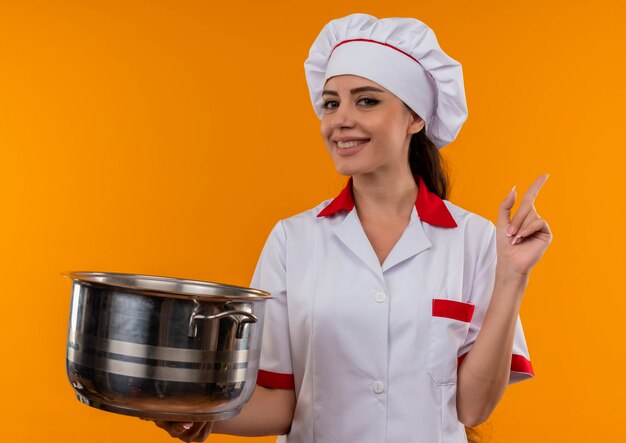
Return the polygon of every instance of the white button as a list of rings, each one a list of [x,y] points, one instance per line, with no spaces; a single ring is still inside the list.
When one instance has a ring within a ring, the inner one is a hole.
[[[383,393],[384,391],[384,384],[380,381],[374,381],[376,382],[372,383],[372,389],[374,393],[379,394]]]
[[[381,292],[377,292],[374,294],[374,298],[376,302],[381,303],[385,302],[387,298],[387,294],[385,292],[379,291]]]

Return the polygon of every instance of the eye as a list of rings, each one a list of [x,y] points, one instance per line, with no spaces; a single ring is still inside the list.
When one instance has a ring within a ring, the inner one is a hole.
[[[359,103],[363,102],[365,106],[373,106],[379,103],[380,101],[376,99],[372,98],[365,97],[360,99],[359,99],[357,103]]]
[[[338,106],[337,101],[333,100],[328,100],[323,103],[323,108],[326,109],[332,109],[336,108],[337,104]]]

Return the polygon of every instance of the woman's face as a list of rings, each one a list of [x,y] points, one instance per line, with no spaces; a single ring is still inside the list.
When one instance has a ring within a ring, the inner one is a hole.
[[[378,84],[360,76],[350,75],[338,75],[327,80],[323,92],[324,112],[321,122],[321,135],[338,172],[343,175],[355,175],[383,171],[396,172],[408,167],[408,152],[411,135],[420,131],[424,125],[423,120],[405,106],[403,102],[390,92]]]

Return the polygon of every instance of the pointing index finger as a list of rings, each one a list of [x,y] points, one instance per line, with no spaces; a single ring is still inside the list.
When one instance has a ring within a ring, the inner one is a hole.
[[[543,174],[536,179],[528,189],[522,199],[532,204],[535,200],[540,190],[547,180],[550,174]]]
[[[523,196],[520,206],[510,222],[510,226],[507,231],[507,236],[515,235],[530,212],[535,211],[534,206],[534,202],[541,188],[549,176],[549,174],[543,174],[534,181]]]

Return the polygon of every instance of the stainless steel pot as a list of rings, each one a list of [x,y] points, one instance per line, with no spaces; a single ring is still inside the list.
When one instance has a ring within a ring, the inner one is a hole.
[[[160,420],[193,421],[221,420],[235,416],[252,395],[258,371],[265,303],[271,294],[256,289],[206,282],[144,275],[92,272],[80,272],[66,275],[73,280],[72,296],[67,345],[67,375],[79,400],[93,407],[122,414]]]

